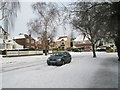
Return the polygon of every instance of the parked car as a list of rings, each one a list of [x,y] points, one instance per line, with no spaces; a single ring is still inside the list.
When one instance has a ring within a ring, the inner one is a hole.
[[[61,52],[54,52],[47,60],[47,64],[50,65],[58,65],[56,66],[67,64],[65,63],[70,63],[71,61],[71,54],[70,56],[69,52],[65,52],[63,51]]]
[[[73,49],[73,52],[81,52],[81,50],[79,49]]]
[[[72,51],[72,48],[67,48],[66,50],[68,51]]]

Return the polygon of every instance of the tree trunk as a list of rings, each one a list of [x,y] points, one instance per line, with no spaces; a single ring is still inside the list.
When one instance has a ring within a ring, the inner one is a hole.
[[[118,56],[118,61],[120,61],[120,41],[119,43],[120,39],[120,36],[118,36],[115,41],[115,44],[117,48]],[[119,34],[118,33],[118,35],[119,35]]]
[[[45,46],[45,54],[47,57],[47,46]]]
[[[47,44],[47,37],[45,35],[45,55],[47,56],[48,45]]]
[[[47,26],[46,24],[45,31],[45,55],[47,56],[48,43],[47,40],[48,42],[47,33]]]
[[[120,14],[119,12],[118,18],[118,36],[117,43],[118,43],[117,47],[118,57],[118,61],[120,61]],[[120,6],[120,2],[119,1],[119,6]],[[119,7],[119,11],[120,11],[120,9]]]
[[[118,50],[118,61],[120,61],[120,45],[117,50]]]
[[[118,27],[117,32],[118,34],[116,39],[115,42],[117,48],[118,56],[118,61],[120,61],[120,15],[119,13],[117,17],[119,18],[117,18],[118,22]],[[120,9],[119,10],[120,12]]]
[[[94,42],[92,45],[93,57],[94,58],[96,58],[95,46]]]

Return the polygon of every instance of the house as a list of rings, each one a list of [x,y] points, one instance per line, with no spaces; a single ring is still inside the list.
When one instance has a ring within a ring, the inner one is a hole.
[[[8,37],[8,33],[1,27],[3,26],[0,26],[0,50],[2,50],[6,49],[6,45],[5,42]]]
[[[82,34],[81,34],[77,37],[75,37],[77,38],[73,40],[73,48],[79,48],[83,50],[84,51],[90,51],[92,49],[92,45],[88,38],[87,38]]]
[[[55,41],[54,47],[57,48],[64,50],[68,48],[70,48],[70,38],[67,36],[60,36],[62,37],[57,37]]]
[[[101,39],[97,44],[96,48],[98,49],[96,50],[103,49],[107,50],[106,49],[108,50],[111,49],[112,52],[115,52],[116,50],[116,48],[115,43],[113,39],[105,40],[106,39]]]
[[[5,31],[2,27],[1,25],[0,28],[0,50],[8,50],[19,49],[23,47],[19,45],[9,36],[11,35],[7,34],[9,33]]]
[[[23,49],[23,46],[18,44],[12,39],[9,39],[5,41],[7,42],[5,43],[9,44],[9,49],[6,50],[14,50],[19,49]]]
[[[29,35],[20,33],[18,36],[14,37],[14,41],[18,44],[23,46],[24,50],[26,48],[32,49],[31,48],[35,49],[36,47],[36,43],[34,37],[33,39],[29,33]]]
[[[36,49],[43,50],[44,49],[44,45],[40,37],[35,37],[37,38],[33,38],[35,39]]]
[[[7,31],[5,31],[2,27],[1,25],[0,27],[0,50],[9,50],[13,49],[13,47],[11,43],[9,42],[10,36]]]

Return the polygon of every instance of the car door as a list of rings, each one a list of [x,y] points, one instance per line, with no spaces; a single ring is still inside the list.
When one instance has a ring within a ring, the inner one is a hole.
[[[67,54],[67,62],[69,63],[71,59],[71,56],[68,52]]]
[[[68,61],[68,56],[66,52],[64,54],[64,62],[67,63]]]
[[[69,53],[66,53],[66,57],[67,63],[70,61],[70,57]]]

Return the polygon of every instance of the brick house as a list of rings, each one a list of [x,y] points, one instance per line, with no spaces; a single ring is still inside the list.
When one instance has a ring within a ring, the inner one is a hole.
[[[19,34],[18,36],[14,37],[14,41],[20,45],[22,45],[24,49],[26,48],[30,48],[28,49],[32,48],[35,49],[36,47],[36,43],[34,37],[33,39],[29,33],[29,35],[25,34]]]
[[[35,40],[36,45],[36,49],[43,50],[45,45],[44,46],[43,42],[40,37],[34,38]]]
[[[64,49],[62,50],[69,48],[70,48],[70,38],[67,36],[63,36],[61,37],[57,37],[55,41],[54,46],[55,48]]]

